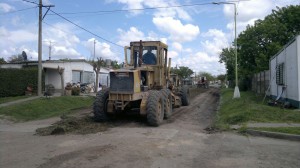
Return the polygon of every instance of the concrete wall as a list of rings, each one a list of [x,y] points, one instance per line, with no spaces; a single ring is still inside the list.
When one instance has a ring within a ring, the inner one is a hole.
[[[299,74],[300,66],[300,36],[297,36],[295,39],[288,44],[276,55],[270,59],[270,79],[271,77],[270,86],[270,92],[271,96],[275,98],[283,92],[282,96],[281,97],[285,100],[289,101],[290,102],[295,106],[299,108],[300,106],[300,78]],[[284,62],[284,68],[283,72],[284,76],[284,84],[282,85],[277,85],[276,82],[276,66]],[[285,89],[284,91],[282,90]]]
[[[62,89],[61,87],[60,76],[57,70],[58,66],[65,69],[64,70],[63,76],[64,78],[64,85],[66,86],[67,83],[74,83],[77,81],[73,81],[72,78],[72,71],[88,72],[92,72],[94,75],[93,67],[89,64],[83,61],[81,62],[73,62],[53,61],[48,61],[50,62],[46,62],[42,65],[44,69],[48,69],[46,71],[46,75],[45,84],[53,84],[56,90],[57,89]],[[55,72],[56,70],[56,74]]]
[[[59,67],[64,68],[64,75],[63,73],[64,79],[64,85],[66,86],[67,83],[76,83],[79,81],[77,80],[73,80],[73,77],[74,73],[80,73],[81,75],[80,77],[81,81],[89,83],[95,83],[96,78],[94,77],[96,76],[93,70],[93,66],[83,61],[79,62],[75,62],[69,61],[71,62],[55,61],[50,61],[48,62],[43,63],[43,69],[47,69],[45,75],[45,85],[50,84],[54,85],[55,89],[62,89],[61,86],[61,79],[57,69],[59,65]],[[99,76],[99,83],[102,85],[110,87],[109,86],[109,70],[105,68],[101,68]],[[91,74],[87,73],[92,73],[92,76]]]

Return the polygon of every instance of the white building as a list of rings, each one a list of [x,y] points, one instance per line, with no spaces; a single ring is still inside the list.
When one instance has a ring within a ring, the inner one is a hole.
[[[69,83],[73,84],[74,83],[91,83],[95,85],[96,77],[95,79],[96,74],[93,69],[93,66],[84,60],[50,60],[46,61],[43,61],[42,64],[43,71],[45,75],[45,85],[52,84],[57,92],[58,91],[65,88],[62,88],[61,79],[61,77],[59,73],[58,68],[59,67],[63,69],[63,73],[64,85],[65,86]],[[20,69],[26,66],[37,66],[39,62],[33,61],[29,61],[25,62],[4,64],[0,64],[0,68],[9,68]],[[98,85],[106,87],[110,85],[109,74],[110,70],[107,68],[101,68],[100,70],[99,77],[99,81]]]
[[[64,85],[65,87],[67,83],[90,83],[95,84],[95,73],[93,69],[93,66],[84,60],[69,60],[65,61],[49,61],[43,62],[42,66],[45,73],[45,85],[50,84],[52,84],[55,88],[59,90],[62,89],[61,84],[61,78],[58,72],[58,67],[64,69],[63,76],[64,81]],[[103,68],[100,69],[99,79],[99,83],[103,86],[107,86],[108,83],[109,85],[109,69]]]
[[[283,101],[287,101],[291,103],[294,107],[300,108],[300,35],[298,35],[286,45],[283,48],[283,49],[270,59],[269,67],[270,69],[270,93],[271,97],[277,100],[279,99]]]

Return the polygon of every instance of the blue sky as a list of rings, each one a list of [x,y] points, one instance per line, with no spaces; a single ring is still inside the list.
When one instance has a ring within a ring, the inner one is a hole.
[[[43,60],[48,59],[49,51],[49,40],[52,43],[51,58],[56,59],[66,58],[73,59],[89,59],[93,58],[94,45],[94,39],[96,42],[96,56],[123,62],[124,56],[122,46],[128,45],[130,41],[143,40],[159,40],[169,44],[169,56],[172,57],[172,66],[187,66],[195,72],[208,72],[214,75],[225,74],[225,66],[217,62],[222,48],[230,46],[234,38],[234,14],[233,5],[215,5],[211,4],[205,5],[199,5],[214,2],[227,2],[218,0],[87,0],[43,0],[43,4],[50,4],[55,5],[52,10],[80,26],[97,35],[93,35],[75,26],[49,11],[44,19],[43,26]],[[13,55],[19,54],[25,50],[30,60],[37,60],[38,20],[38,8],[34,4],[18,0],[1,0],[0,5],[0,56],[7,60]],[[252,0],[248,1],[236,1],[238,16],[237,14],[237,32],[243,31],[248,24],[252,25],[256,19],[262,19],[267,15],[277,6],[281,7],[294,4],[299,4],[299,0]],[[161,7],[179,6],[182,5],[192,5],[187,7],[167,8],[163,8],[144,10],[116,11],[116,10],[152,8]],[[38,3],[38,0],[28,0],[30,1]],[[114,11],[116,12],[98,12],[100,11]],[[42,8],[45,14],[46,9]]]

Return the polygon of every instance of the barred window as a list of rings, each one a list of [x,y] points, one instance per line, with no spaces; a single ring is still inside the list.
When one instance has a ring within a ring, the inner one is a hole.
[[[284,63],[282,63],[276,66],[276,84],[279,85],[284,85]]]

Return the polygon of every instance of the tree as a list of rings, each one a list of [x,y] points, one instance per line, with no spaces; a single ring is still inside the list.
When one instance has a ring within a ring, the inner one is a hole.
[[[0,64],[6,64],[7,62],[3,59],[5,58],[0,58]]]
[[[221,74],[217,76],[217,79],[223,81],[225,81],[226,77],[226,75],[225,74]]]
[[[11,63],[15,63],[24,61],[24,59],[22,55],[23,54],[19,54],[17,55],[13,55],[10,57],[8,62]]]
[[[219,62],[221,63],[225,63],[225,65],[227,72],[226,71],[227,75],[228,80],[227,78],[227,80],[234,81],[235,79],[235,57],[234,48],[224,48],[226,49],[222,49],[222,51],[220,55],[220,59]]]
[[[254,74],[261,71],[269,69],[269,59],[273,56],[285,45],[294,37],[300,33],[300,5],[294,6],[289,6],[281,8],[277,8],[273,10],[271,14],[267,16],[262,20],[257,20],[253,26],[247,26],[245,31],[239,34],[237,39],[238,51],[238,64],[239,84],[243,84],[246,89],[250,88],[251,82],[249,82]],[[235,61],[232,56],[232,48],[224,48],[220,56],[220,62],[224,62],[226,66],[227,70],[228,80],[233,80],[235,75],[234,66],[233,61]]]
[[[206,77],[206,80],[211,81],[215,80],[215,78],[211,73],[207,72],[199,72],[197,76],[198,77]]]
[[[180,66],[178,70],[177,66],[176,68],[171,67],[173,68],[171,68],[171,73],[173,73],[177,74],[180,78],[184,79],[190,77],[194,72],[190,69],[189,68],[184,66]]]
[[[103,68],[105,65],[105,61],[100,57],[101,58],[97,58],[97,61],[93,63],[93,70],[95,71],[96,75],[96,80],[95,89],[95,93],[97,93],[99,85],[99,74],[102,66]]]
[[[112,68],[115,69],[120,69],[122,66],[122,64],[118,64],[118,61],[112,61],[111,64]]]

